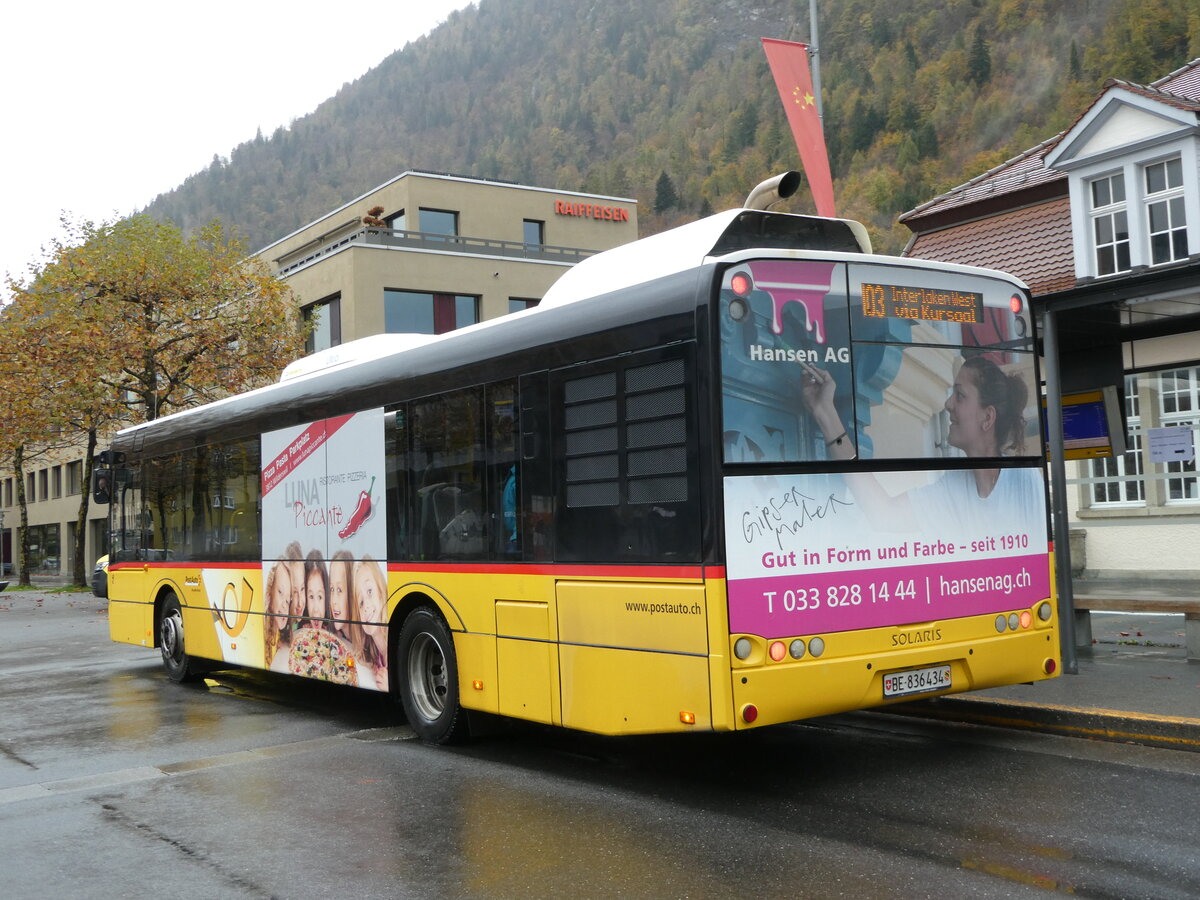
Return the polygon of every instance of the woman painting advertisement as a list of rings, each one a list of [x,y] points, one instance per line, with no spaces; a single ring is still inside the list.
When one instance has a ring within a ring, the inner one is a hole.
[[[994,466],[944,470],[933,483],[891,496],[872,473],[847,473],[846,480],[855,497],[880,528],[915,520],[930,528],[976,527],[986,521],[994,528],[1005,528],[1022,509],[1036,508],[1042,488],[1035,469]],[[1024,453],[1028,389],[1021,371],[1008,373],[984,354],[964,355],[944,406],[950,424],[946,442],[969,459],[995,459]],[[834,404],[835,382],[827,371],[805,364],[801,387],[804,404],[824,437],[831,459],[850,460],[857,458],[857,445],[839,416]]]

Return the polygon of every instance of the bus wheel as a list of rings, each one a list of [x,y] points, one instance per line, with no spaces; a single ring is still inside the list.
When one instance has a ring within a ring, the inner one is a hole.
[[[163,664],[168,676],[172,681],[180,683],[192,680],[199,675],[197,663],[185,653],[183,617],[180,604],[174,593],[168,593],[164,599],[159,625],[159,640]]]
[[[408,722],[418,737],[430,743],[440,744],[452,742],[462,737],[465,730],[465,720],[459,704],[457,666],[451,633],[439,614],[423,606],[415,610],[405,618],[398,641],[397,652],[401,701]]]

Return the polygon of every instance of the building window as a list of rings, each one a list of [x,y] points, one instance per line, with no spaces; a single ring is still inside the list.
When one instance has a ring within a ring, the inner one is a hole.
[[[1160,463],[1151,461],[1148,434],[1151,428],[1187,428],[1193,430],[1192,441],[1194,447],[1200,422],[1200,365],[1131,375],[1126,377],[1126,408],[1128,431],[1128,448],[1123,457],[1091,460],[1088,464],[1089,507],[1096,510],[1135,507],[1151,508],[1200,503],[1200,476],[1197,472],[1196,460]]]
[[[62,497],[62,466],[55,466],[51,471],[51,495],[54,499]]]
[[[6,478],[3,483],[3,496],[2,505],[5,507],[11,507],[13,504],[13,486],[11,478]]]
[[[29,526],[27,530],[29,546],[29,569],[31,573],[58,574],[60,565],[60,527],[57,523],[47,525]]]
[[[1183,193],[1183,180],[1181,159],[1175,158],[1147,166],[1144,170],[1151,265],[1168,263],[1188,257],[1188,250],[1185,205]]]
[[[384,217],[387,227],[394,230],[403,231],[407,229],[406,220],[406,215],[404,209],[389,216]]]
[[[1158,374],[1159,426],[1187,428],[1193,430],[1192,445],[1196,444],[1196,430],[1200,420],[1200,366],[1163,371]],[[1165,463],[1167,476],[1164,501],[1168,504],[1183,503],[1195,503],[1200,500],[1200,483],[1197,478],[1196,459],[1187,461]]]
[[[523,242],[528,245],[543,245],[545,242],[545,221],[526,219],[523,222]]]
[[[312,328],[306,339],[306,353],[312,353],[339,345],[341,340],[340,294],[302,308],[302,315],[305,322],[311,323]]]
[[[69,495],[78,495],[81,491],[82,469],[82,461],[76,461],[67,464],[67,491]]]
[[[535,298],[524,298],[510,297],[508,303],[508,312],[512,313],[535,307],[540,303],[540,300]]]
[[[1131,268],[1130,257],[1130,244],[1124,180],[1123,173],[1116,173],[1090,182],[1092,231],[1095,250],[1096,274],[1101,276],[1127,271]]]
[[[1126,376],[1125,396],[1128,437],[1127,452],[1121,456],[1095,459],[1089,462],[1090,474],[1092,479],[1091,506],[1098,507],[1142,506],[1145,502],[1143,475],[1140,419],[1136,376]]]
[[[385,333],[441,334],[479,322],[478,297],[466,295],[454,295],[384,289],[384,303]]]
[[[453,211],[419,208],[419,229],[423,234],[432,235],[441,235],[453,237],[458,235],[458,211]]]
[[[31,503],[36,502],[37,498],[36,485],[36,475],[32,473],[27,474],[26,497],[26,502]]]

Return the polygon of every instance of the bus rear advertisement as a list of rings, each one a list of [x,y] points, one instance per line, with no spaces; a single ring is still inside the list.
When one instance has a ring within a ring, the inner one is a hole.
[[[608,734],[728,731],[1057,675],[1059,652],[1032,316],[1023,286],[998,272],[873,255],[858,224],[743,207],[591,257],[565,274],[536,308],[439,336],[381,336],[303,360],[277,384],[121,431],[96,472],[110,506],[110,626],[113,639],[159,648],[169,677],[182,681],[224,664],[252,667],[388,693],[422,739],[439,743],[464,736],[477,712]]]

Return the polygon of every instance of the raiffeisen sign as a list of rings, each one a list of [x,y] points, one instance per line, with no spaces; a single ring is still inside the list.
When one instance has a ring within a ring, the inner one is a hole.
[[[617,222],[629,222],[628,210],[612,206],[604,206],[591,203],[574,203],[561,200],[555,200],[555,213],[559,215],[599,219]]]

